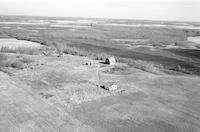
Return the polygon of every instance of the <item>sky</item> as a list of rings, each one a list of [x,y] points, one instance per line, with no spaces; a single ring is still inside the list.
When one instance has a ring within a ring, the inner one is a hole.
[[[191,21],[195,21],[200,22],[200,0],[0,0],[0,15],[17,15],[40,16],[50,16],[73,17],[79,17],[112,18],[137,19],[156,20],[160,20]]]

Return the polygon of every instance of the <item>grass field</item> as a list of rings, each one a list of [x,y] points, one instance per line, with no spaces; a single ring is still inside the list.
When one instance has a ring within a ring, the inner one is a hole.
[[[185,22],[133,20],[101,19],[79,18],[27,17],[23,16],[0,16],[0,128],[0,132],[26,132],[30,131],[35,132],[114,132],[130,132],[134,131],[139,132],[200,132],[200,77],[200,47],[198,43],[188,41],[188,37],[195,37],[200,35],[200,23]],[[116,65],[109,65],[104,63],[106,58],[114,55],[117,61]],[[118,85],[118,89],[113,91],[105,90],[112,84]],[[30,47],[35,44],[39,47]]]

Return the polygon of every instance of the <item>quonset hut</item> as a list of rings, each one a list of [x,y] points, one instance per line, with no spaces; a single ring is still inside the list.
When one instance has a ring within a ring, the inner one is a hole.
[[[113,57],[108,57],[110,58],[106,58],[105,63],[105,64],[114,65],[116,64],[116,59]]]

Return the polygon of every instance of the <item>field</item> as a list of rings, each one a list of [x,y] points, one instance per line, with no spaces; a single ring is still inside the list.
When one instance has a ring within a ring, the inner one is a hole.
[[[188,22],[149,21],[141,20],[94,19],[88,18],[62,18],[13,16],[0,16],[0,78],[0,131],[19,132],[25,132],[29,131],[34,132],[64,132],[68,131],[81,132],[91,132],[95,131],[100,132],[128,132],[132,131],[141,132],[200,132],[200,77],[200,45],[196,39],[200,34],[200,23]],[[113,65],[104,64],[105,58],[113,56],[117,59],[117,64]],[[114,91],[109,91],[102,87],[112,82],[117,85],[118,89]]]
[[[1,35],[7,35],[18,39],[27,40],[40,43],[43,45],[53,46],[62,49],[62,51],[67,53],[106,59],[101,56],[104,54],[112,56],[116,56],[120,60],[122,58],[147,61],[152,62],[158,65],[163,65],[167,69],[172,69],[176,70],[178,65],[187,70],[191,73],[199,75],[199,60],[195,57],[184,55],[179,53],[183,53],[186,48],[188,52],[193,52],[199,55],[199,49],[200,45],[192,42],[187,41],[187,37],[193,36],[198,36],[200,33],[198,27],[198,23],[192,23],[196,26],[185,26],[185,29],[181,29],[182,25],[174,22],[145,21],[127,20],[90,19],[78,18],[49,18],[27,17],[10,17],[2,16],[0,25],[1,25],[0,31]],[[191,23],[187,23],[191,25],[193,24]]]

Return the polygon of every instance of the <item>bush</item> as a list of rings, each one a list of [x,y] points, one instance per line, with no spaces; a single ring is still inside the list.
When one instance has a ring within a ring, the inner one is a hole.
[[[21,61],[17,61],[17,60],[13,62],[10,64],[10,67],[19,69],[23,69],[23,63]]]
[[[18,59],[14,57],[3,55],[5,54],[0,54],[0,67],[10,67],[19,69],[23,69],[23,62]]]

